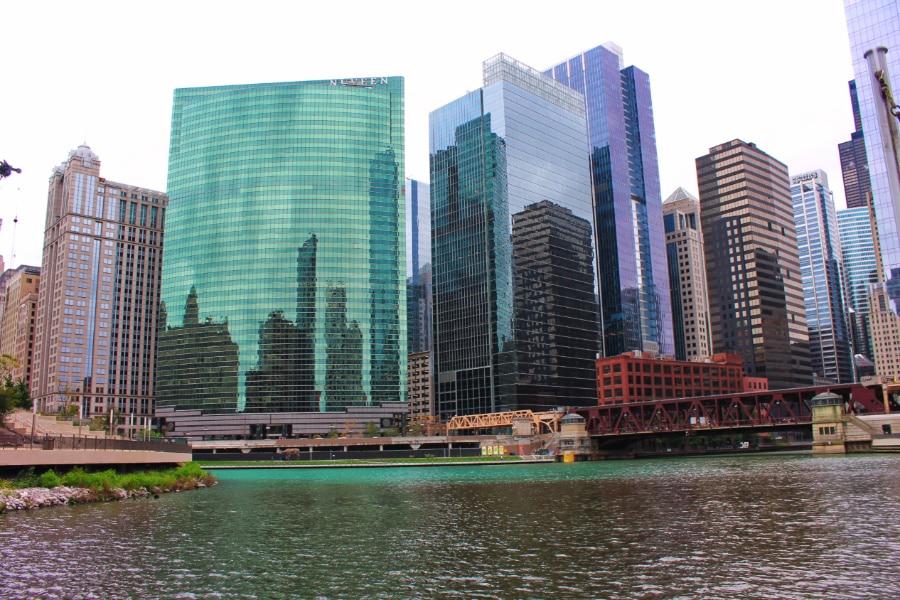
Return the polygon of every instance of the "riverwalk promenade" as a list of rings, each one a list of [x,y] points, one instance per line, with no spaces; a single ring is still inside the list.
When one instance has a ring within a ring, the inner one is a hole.
[[[84,449],[62,449],[45,450],[41,448],[19,447],[21,448],[0,448],[0,467],[27,467],[38,466],[45,467],[68,466],[167,465],[189,462],[193,459],[189,448],[166,451],[159,449],[148,450]],[[161,447],[166,444],[156,444]]]
[[[78,466],[161,465],[171,465],[189,462],[193,459],[190,446],[182,443],[132,441],[91,431],[85,426],[80,429],[67,421],[57,421],[53,418],[29,413],[17,412],[10,416],[7,421],[12,427],[10,432],[4,430],[0,440],[0,468]]]

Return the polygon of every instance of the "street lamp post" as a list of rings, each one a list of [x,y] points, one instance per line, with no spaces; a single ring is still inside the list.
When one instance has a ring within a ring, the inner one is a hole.
[[[32,403],[32,412],[33,414],[31,432],[31,448],[35,447],[34,446],[34,440],[36,424],[36,418],[37,402],[33,400]]]
[[[82,396],[79,402],[79,408],[78,421],[79,425],[78,429],[79,443],[81,443],[82,429],[83,412],[84,394],[83,390]]]

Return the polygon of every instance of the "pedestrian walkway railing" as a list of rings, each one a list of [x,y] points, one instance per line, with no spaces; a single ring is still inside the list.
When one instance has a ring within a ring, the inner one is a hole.
[[[121,450],[190,453],[191,449],[188,444],[171,442],[165,440],[155,441],[138,441],[115,438],[70,435],[24,435],[12,432],[4,432],[0,437],[0,448],[55,450]]]

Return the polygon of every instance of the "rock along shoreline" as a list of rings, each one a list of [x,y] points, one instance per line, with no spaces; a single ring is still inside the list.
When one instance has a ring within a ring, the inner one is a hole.
[[[158,498],[161,494],[208,487],[206,483],[196,480],[193,485],[185,486],[179,489],[167,490],[155,487],[148,489],[143,487],[132,490],[126,490],[122,488],[112,488],[97,490],[86,488],[59,486],[52,488],[44,488],[0,489],[0,514],[10,511],[17,511],[56,506],[113,501],[132,499]]]

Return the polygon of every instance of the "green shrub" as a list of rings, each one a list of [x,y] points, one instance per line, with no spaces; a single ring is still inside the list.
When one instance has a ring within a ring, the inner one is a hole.
[[[14,486],[21,489],[40,486],[40,479],[35,473],[33,467],[29,467],[26,471],[20,472],[14,481]]]
[[[47,471],[40,476],[40,487],[49,488],[60,487],[60,478],[52,469]]]
[[[90,489],[99,498],[109,497],[108,492],[115,488],[134,490],[142,488],[149,490],[157,488],[163,491],[172,491],[178,489],[194,489],[199,482],[209,486],[217,482],[213,476],[203,471],[199,464],[191,462],[177,468],[164,471],[150,471],[121,474],[112,469],[90,473],[79,467],[75,467],[61,476],[50,470],[39,476],[30,468],[22,472],[12,480],[0,480],[0,488],[56,487],[64,486]]]
[[[128,490],[136,490],[142,488],[142,487],[148,489],[156,484],[157,478],[153,474],[145,472],[138,472],[119,476],[119,487]]]
[[[118,477],[116,473],[113,469],[97,472],[86,472],[79,467],[75,467],[60,479],[65,486],[87,488],[95,491],[108,490],[118,486],[116,481]]]

